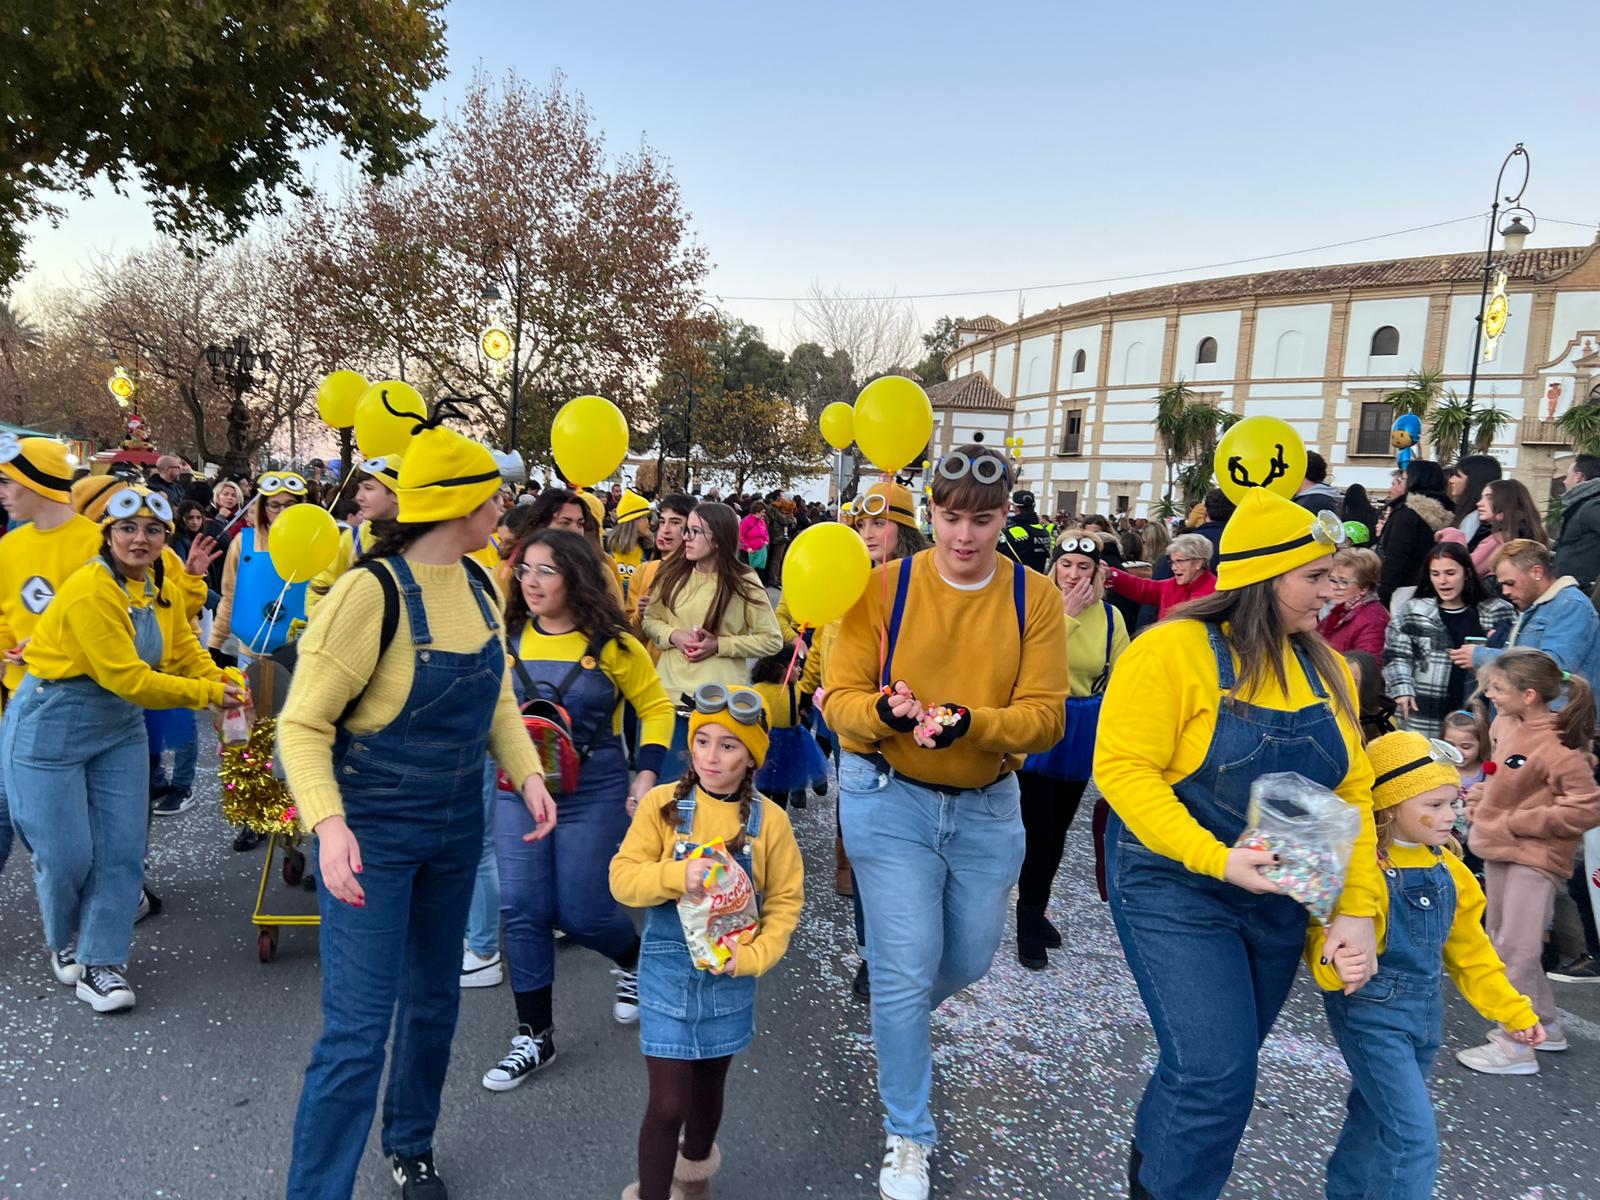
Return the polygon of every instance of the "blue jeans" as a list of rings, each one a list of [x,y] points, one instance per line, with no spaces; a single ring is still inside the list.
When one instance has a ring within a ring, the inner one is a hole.
[[[847,851],[862,889],[874,901],[864,909],[872,975],[872,1027],[886,1131],[931,1147],[937,1139],[930,1108],[932,1080],[931,1014],[944,1000],[984,976],[1003,936],[1011,889],[1018,879],[1025,843],[1017,778],[1010,774],[989,787],[949,795],[908,784],[857,755],[845,754],[839,770],[841,824]]]
[[[3,768],[12,791],[11,817],[33,853],[36,886],[47,945],[59,951],[76,945],[76,957],[86,965],[121,965],[128,961],[136,909],[141,895],[148,820],[147,739],[141,710],[83,678],[43,684],[29,675],[14,696],[3,726]]]
[[[197,722],[201,715],[183,709],[181,715],[188,718],[189,734],[187,740],[179,740],[158,753],[152,745],[150,759],[150,799],[152,804],[171,795],[188,796],[192,791],[197,768],[198,746]],[[163,763],[165,750],[172,750],[173,756],[170,771]]]
[[[4,755],[0,753],[0,871],[4,870],[13,844],[14,834],[6,790],[5,777]],[[4,715],[0,713],[0,744],[3,744],[4,730]]]
[[[483,790],[485,825],[482,851],[477,870],[468,919],[466,938],[468,948],[480,958],[492,958],[500,950],[500,918],[501,902],[495,838],[495,810],[498,771],[493,759],[488,759],[485,768]]]

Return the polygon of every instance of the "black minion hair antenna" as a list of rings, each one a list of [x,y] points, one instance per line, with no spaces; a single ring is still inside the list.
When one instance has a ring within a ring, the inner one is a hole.
[[[472,418],[465,406],[471,405],[481,409],[482,394],[475,394],[471,396],[453,396],[442,398],[436,403],[432,416],[419,420],[411,433],[414,437],[423,430],[442,426],[446,419],[469,422]],[[394,413],[398,416],[414,416],[408,413]],[[384,393],[385,407],[388,408],[387,393]]]

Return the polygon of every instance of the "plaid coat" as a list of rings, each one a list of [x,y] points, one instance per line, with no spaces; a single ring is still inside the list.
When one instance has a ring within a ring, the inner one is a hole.
[[[1413,696],[1418,704],[1415,714],[1396,718],[1402,728],[1429,737],[1439,736],[1452,668],[1448,653],[1452,648],[1435,598],[1409,600],[1392,616],[1386,632],[1383,673],[1389,697]],[[1512,606],[1503,599],[1493,598],[1482,601],[1477,607],[1479,620],[1491,645],[1504,646],[1515,616]]]

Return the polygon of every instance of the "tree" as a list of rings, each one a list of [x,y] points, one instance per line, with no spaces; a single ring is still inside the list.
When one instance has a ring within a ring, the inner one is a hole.
[[[743,492],[748,481],[765,482],[780,487],[789,487],[795,478],[816,472],[826,453],[826,447],[803,407],[751,385],[719,392],[695,408],[695,433],[709,461],[735,475],[734,491]]]
[[[1450,388],[1443,397],[1436,400],[1427,420],[1435,458],[1442,463],[1452,462],[1461,453],[1486,454],[1499,434],[1513,419],[1509,413],[1498,409],[1469,409],[1466,400]],[[1462,450],[1463,437],[1470,417],[1472,426],[1471,441],[1466,451]]]
[[[1181,378],[1158,393],[1155,429],[1165,457],[1166,477],[1165,493],[1157,511],[1163,516],[1175,515],[1179,504],[1174,498],[1180,470],[1192,466],[1205,466],[1204,479],[1192,472],[1183,475],[1184,485],[1180,493],[1188,507],[1192,505],[1210,481],[1210,462],[1219,432],[1231,426],[1238,418],[1210,402],[1198,399],[1198,394]]]
[[[1445,394],[1442,371],[1420,370],[1409,375],[1406,387],[1386,393],[1382,400],[1391,406],[1396,415],[1413,415],[1425,419],[1432,408]]]
[[[855,370],[867,378],[911,365],[923,344],[917,332],[915,316],[909,304],[890,295],[862,297],[847,295],[842,289],[829,293],[814,281],[808,298],[797,305],[798,340],[812,340],[829,350],[846,352]]]
[[[215,238],[237,236],[260,214],[277,212],[281,192],[306,193],[299,155],[331,137],[374,178],[390,177],[405,167],[432,123],[420,112],[420,95],[445,75],[442,0],[235,0],[227,4],[196,2],[153,7],[142,0],[104,0],[89,6],[57,0],[23,0],[0,8],[0,43],[6,47],[7,67],[0,75],[0,289],[12,283],[23,269],[23,226],[38,217],[59,218],[55,195],[88,193],[91,181],[104,175],[119,191],[134,178],[148,191],[159,230]]]
[[[945,358],[957,348],[959,328],[964,318],[945,316],[938,318],[928,333],[923,334],[921,340],[928,354],[914,367],[925,386],[944,381],[947,377],[943,364]]]
[[[52,291],[35,296],[27,313],[0,303],[0,413],[8,421],[72,437],[104,442],[119,440],[125,432],[124,418],[105,386],[113,365],[107,361],[104,340],[92,323],[86,320],[76,297],[65,291]]]
[[[1577,454],[1600,455],[1600,403],[1592,399],[1582,404],[1573,403],[1557,420],[1557,426],[1570,439]]]
[[[715,355],[724,390],[734,390],[749,387],[775,394],[786,394],[787,368],[784,352],[767,344],[760,329],[737,319],[724,321]]]
[[[814,342],[801,342],[790,353],[784,391],[795,402],[803,405],[814,421],[828,404],[838,401],[852,403],[857,390],[854,367],[848,353],[842,350],[828,351]]]

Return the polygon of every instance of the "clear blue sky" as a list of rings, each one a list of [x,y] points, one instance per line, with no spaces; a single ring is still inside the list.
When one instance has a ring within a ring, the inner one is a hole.
[[[611,3],[541,4],[459,0],[446,11],[451,76],[428,100],[435,114],[453,102],[474,70],[517,72],[542,85],[558,70],[585,96],[614,149],[626,150],[642,136],[671,163],[714,267],[707,289],[718,296],[799,296],[810,283],[904,294],[998,288],[1000,294],[915,302],[924,324],[940,313],[1016,315],[1020,286],[1180,268],[1361,237],[1486,211],[1499,162],[1517,140],[1528,144],[1535,172],[1525,202],[1544,220],[1532,245],[1587,243],[1600,216],[1600,156],[1595,145],[1600,75],[1582,52],[1600,31],[1594,0],[1545,0],[1520,6],[1390,0],[1313,6],[1289,3],[839,3],[821,0],[808,5]],[[151,235],[137,204],[110,198],[75,205],[59,231],[37,230],[32,248],[39,283],[62,283],[93,249],[128,248]],[[1481,247],[1482,224],[1466,224],[1208,274]],[[780,340],[793,315],[786,303],[726,302]],[[1027,311],[1153,279],[1028,294]],[[337,178],[337,159],[319,154],[319,175]],[[1589,229],[1551,224],[1549,217],[1591,224]]]

